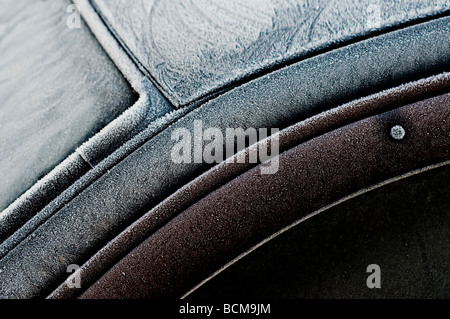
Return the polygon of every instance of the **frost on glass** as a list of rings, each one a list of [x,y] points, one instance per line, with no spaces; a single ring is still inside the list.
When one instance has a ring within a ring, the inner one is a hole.
[[[271,65],[312,52],[322,47],[377,30],[448,10],[450,3],[446,0],[421,1],[409,0],[254,0],[91,0],[110,26],[147,72],[159,85],[170,100],[177,106],[186,104],[246,75],[257,72]]]

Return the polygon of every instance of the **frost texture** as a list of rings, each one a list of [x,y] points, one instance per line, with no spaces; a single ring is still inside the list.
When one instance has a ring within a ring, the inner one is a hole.
[[[450,3],[446,0],[421,1],[409,0],[253,0],[91,0],[106,20],[132,53],[142,64],[148,74],[156,80],[168,98],[177,106],[182,106],[246,75],[257,72],[271,65],[313,52],[323,47],[394,25],[398,25],[419,18],[440,13],[450,8]]]
[[[65,11],[71,2],[67,0],[40,1],[32,0],[2,0],[0,14],[0,212],[14,200],[63,160],[85,141],[91,137],[135,102],[135,97],[132,90],[85,25],[78,29],[69,29],[65,23],[69,14]]]

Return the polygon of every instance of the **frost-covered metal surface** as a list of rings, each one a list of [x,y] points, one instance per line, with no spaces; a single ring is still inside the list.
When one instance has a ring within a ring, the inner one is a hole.
[[[82,21],[80,29],[70,29],[65,22],[71,14],[66,11],[71,2],[67,0],[40,1],[32,0],[2,0],[0,12],[0,212],[19,196],[70,154],[79,146],[134,103],[136,97],[127,83]]]
[[[140,63],[142,68],[157,82],[167,97],[177,106],[184,105],[210,93],[227,84],[272,65],[309,53],[326,46],[420,18],[441,13],[450,9],[450,0],[357,0],[204,0],[90,0],[111,28]]]

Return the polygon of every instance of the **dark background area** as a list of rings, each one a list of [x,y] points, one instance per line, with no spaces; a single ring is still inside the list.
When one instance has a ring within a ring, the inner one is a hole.
[[[189,296],[188,300],[215,298],[399,298],[450,298],[450,197],[448,185],[450,178],[449,165],[395,182],[357,197],[334,207],[302,223],[277,237],[242,259],[212,279]],[[365,283],[369,275],[366,271],[369,264],[378,264],[381,268],[381,289],[369,289]]]

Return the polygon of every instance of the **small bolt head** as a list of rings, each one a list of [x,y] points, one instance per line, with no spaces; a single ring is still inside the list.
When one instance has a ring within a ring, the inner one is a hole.
[[[396,140],[401,140],[405,137],[406,133],[405,129],[401,126],[400,125],[396,125],[391,128],[390,133],[391,137],[395,139]]]

